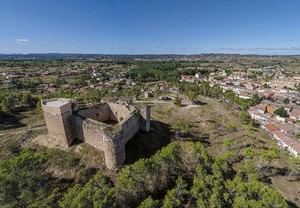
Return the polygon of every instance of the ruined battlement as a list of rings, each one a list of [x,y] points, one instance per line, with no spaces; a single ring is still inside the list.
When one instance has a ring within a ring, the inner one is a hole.
[[[50,142],[61,147],[69,147],[75,139],[83,141],[104,152],[106,166],[110,169],[115,169],[121,166],[125,160],[125,144],[141,129],[150,129],[150,107],[146,117],[148,117],[149,121],[145,122],[143,117],[138,109],[131,105],[129,105],[125,102],[103,103],[87,107],[80,107],[76,106],[76,110],[73,110],[75,105],[70,99],[58,99],[46,100],[42,101],[42,105],[48,131]],[[147,124],[147,127],[142,125]]]

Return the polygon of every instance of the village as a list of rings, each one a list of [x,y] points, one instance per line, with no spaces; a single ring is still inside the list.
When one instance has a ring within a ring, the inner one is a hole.
[[[270,57],[247,57],[215,56],[210,55],[195,57],[176,56],[168,58],[146,57],[116,58],[112,59],[91,57],[90,59],[0,60],[0,102],[0,120],[1,158],[24,157],[23,149],[33,148],[37,154],[58,155],[54,158],[48,157],[49,165],[43,163],[38,166],[47,168],[41,173],[49,172],[60,185],[60,180],[66,178],[71,179],[67,186],[78,184],[77,177],[81,180],[93,178],[89,173],[90,169],[106,174],[113,179],[117,176],[117,180],[124,176],[128,167],[132,167],[145,161],[156,161],[156,155],[173,145],[179,145],[182,159],[188,164],[188,157],[199,158],[193,149],[200,145],[214,158],[223,157],[237,171],[250,160],[262,181],[266,178],[288,200],[298,205],[298,163],[300,148],[299,140],[300,134],[299,77],[298,66],[291,62],[294,58]],[[166,157],[173,158],[177,147]],[[140,199],[131,199],[133,204],[139,203]],[[170,167],[183,167],[179,164],[170,164]],[[63,189],[59,197],[63,201]],[[191,172],[188,167],[183,170]]]
[[[0,208],[197,208],[300,208],[300,37],[299,20],[300,1],[237,1],[181,0],[163,1],[100,1],[0,0],[1,25],[3,29],[0,34]]]
[[[300,76],[287,76],[282,73],[283,69],[279,69],[272,66],[259,69],[250,69],[246,71],[234,71],[234,72],[222,70],[216,73],[214,72],[209,74],[209,76],[202,76],[201,73],[197,73],[193,76],[189,75],[182,75],[180,81],[185,82],[196,83],[205,81],[209,83],[210,86],[218,86],[223,89],[224,92],[230,90],[234,92],[239,98],[246,99],[251,99],[253,95],[257,95],[262,99],[259,103],[251,107],[248,111],[252,119],[256,121],[279,145],[289,151],[292,155],[297,156],[300,154],[300,94],[297,88],[300,83]]]
[[[255,95],[260,96],[260,102],[248,109],[249,115],[281,146],[289,151],[292,155],[297,156],[300,154],[300,95],[298,88],[300,85],[300,76],[288,74],[283,68],[276,65],[271,65],[262,67],[237,69],[232,70],[219,68],[212,70],[208,73],[203,73],[203,67],[189,67],[173,69],[179,71],[196,71],[195,75],[181,73],[178,79],[179,83],[188,83],[199,84],[204,82],[208,83],[210,87],[220,87],[224,92],[231,91],[238,97],[245,100],[250,99]],[[29,87],[33,86],[36,91],[43,94],[56,92],[59,90],[71,90],[75,92],[80,93],[93,89],[115,93],[122,89],[135,91],[133,99],[147,99],[155,95],[159,95],[159,99],[167,101],[174,99],[176,95],[180,94],[180,89],[176,86],[162,80],[147,82],[141,85],[139,81],[128,75],[136,68],[136,64],[112,63],[106,61],[98,63],[92,62],[84,65],[79,61],[66,66],[54,67],[50,67],[45,70],[35,70],[34,74],[31,70],[18,71],[20,70],[3,71],[0,75],[2,87],[13,86],[16,88],[26,88],[26,83]],[[176,59],[180,61],[186,60],[181,57]]]

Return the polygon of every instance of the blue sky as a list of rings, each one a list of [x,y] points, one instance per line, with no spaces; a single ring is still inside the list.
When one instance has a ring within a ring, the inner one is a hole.
[[[300,54],[300,0],[294,0],[126,0],[0,0],[0,53],[32,53],[61,52],[84,53],[133,54],[162,54],[169,53],[186,54],[215,53],[296,54]]]

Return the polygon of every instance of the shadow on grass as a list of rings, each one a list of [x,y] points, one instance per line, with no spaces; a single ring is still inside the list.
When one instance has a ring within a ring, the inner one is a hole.
[[[287,201],[288,205],[288,207],[293,208],[298,208],[298,206],[294,203],[290,201]]]
[[[22,123],[19,121],[25,117],[21,115],[17,112],[13,114],[11,113],[0,112],[0,130],[6,130],[14,128],[22,127],[26,125]]]
[[[131,164],[138,160],[142,158],[148,158],[152,156],[154,154],[160,149],[170,143],[170,129],[169,125],[166,124],[159,121],[153,121],[155,120],[151,121],[151,131],[147,133],[148,132],[143,132],[141,131],[133,138],[126,144],[126,159],[125,164]]]
[[[192,103],[194,105],[206,105],[207,103],[200,100],[193,100]]]
[[[211,146],[211,142],[209,140],[209,135],[207,134],[202,134],[201,136],[193,134],[194,133],[184,133],[182,134],[181,132],[175,131],[172,135],[173,140],[176,141],[185,141],[200,142],[206,146]]]

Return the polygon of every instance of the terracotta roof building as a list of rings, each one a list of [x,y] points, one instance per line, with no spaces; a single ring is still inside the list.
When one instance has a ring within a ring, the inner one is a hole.
[[[288,150],[291,153],[296,156],[298,156],[300,152],[300,143],[294,139],[285,134],[279,130],[275,131],[273,133],[274,138],[278,141],[278,144],[282,146]]]

